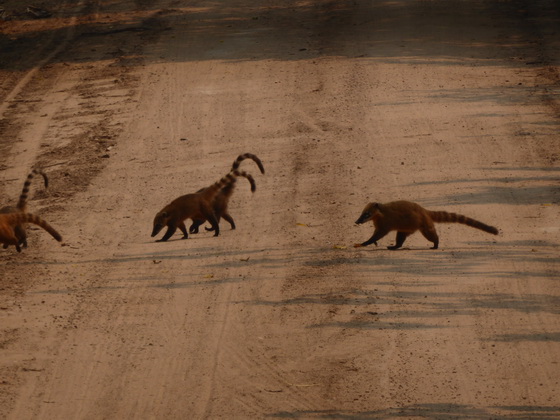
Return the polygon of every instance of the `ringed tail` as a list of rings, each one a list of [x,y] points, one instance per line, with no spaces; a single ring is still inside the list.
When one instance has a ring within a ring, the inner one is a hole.
[[[256,190],[256,184],[252,176],[246,172],[244,171],[239,171],[235,170],[234,172],[238,173],[237,174],[237,176],[245,177],[249,182],[251,186],[251,192],[255,192]]]
[[[234,162],[233,163],[232,167],[232,171],[234,171],[238,169],[242,161],[246,159],[250,159],[254,161],[257,165],[261,173],[264,174],[265,170],[263,165],[261,161],[256,155],[249,153],[245,153],[243,154],[238,156]]]
[[[247,178],[251,184],[251,190],[254,192],[256,189],[256,185],[251,175],[245,172],[241,172],[237,170],[234,170],[227,174],[218,181],[213,184],[209,187],[203,190],[201,194],[203,194],[209,199],[213,199],[216,194],[222,189],[228,185],[235,183],[237,177],[242,176]]]
[[[55,239],[60,242],[62,241],[62,237],[50,224],[40,217],[30,213],[14,213],[9,215],[9,220],[16,225],[24,223],[30,223],[39,226],[45,230]]]
[[[37,173],[43,177],[44,181],[45,188],[48,188],[48,178],[46,174],[41,170],[33,169],[28,175],[24,184],[21,195],[20,194],[19,200],[17,204],[17,208],[21,211],[24,211],[29,191],[30,186],[33,178]]]
[[[446,212],[444,211],[429,211],[429,214],[433,221],[439,223],[458,223],[466,225],[486,232],[494,235],[498,235],[499,231],[496,227],[490,226],[483,223],[474,219],[470,218],[460,214]]]

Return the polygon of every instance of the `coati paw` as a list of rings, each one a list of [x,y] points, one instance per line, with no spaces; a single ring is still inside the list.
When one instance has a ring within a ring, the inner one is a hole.
[[[355,248],[359,248],[364,246],[361,244],[361,243],[357,243],[352,246]]]

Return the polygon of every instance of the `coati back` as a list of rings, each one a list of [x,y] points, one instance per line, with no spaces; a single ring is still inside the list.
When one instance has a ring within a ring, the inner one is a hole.
[[[6,249],[10,245],[15,245],[17,252],[21,252],[20,242],[15,231],[16,226],[27,223],[31,223],[39,226],[45,230],[58,241],[61,242],[62,238],[58,232],[44,220],[38,216],[28,213],[17,212],[13,213],[6,213],[0,214],[0,241]]]
[[[229,201],[235,188],[235,183],[232,183],[223,188],[216,196],[213,203],[213,209],[219,224],[222,217],[229,222],[232,230],[236,228],[235,223],[232,217],[228,212]],[[246,153],[238,156],[234,162],[233,162],[231,171],[234,171],[238,169],[242,161],[246,159],[252,159],[257,165],[261,173],[265,173],[264,167],[260,159],[255,155],[250,153]],[[190,234],[194,234],[198,233],[200,225],[201,225],[206,221],[202,219],[194,220],[189,229]],[[256,188],[252,177],[247,178],[251,184],[251,191],[254,192]],[[207,231],[212,231],[213,227],[207,228],[206,228]]]
[[[20,212],[24,213],[27,212],[27,201],[29,190],[32,180],[36,174],[43,176],[45,188],[48,188],[48,178],[46,174],[42,171],[37,169],[33,169],[28,175],[25,182],[17,204],[16,206],[6,206],[0,209],[0,213],[5,214],[7,213]],[[15,232],[16,236],[19,240],[19,245],[27,248],[27,237],[25,228],[25,224],[21,224],[14,227]]]
[[[374,234],[370,239],[360,244],[356,244],[355,247],[361,247],[373,244],[377,245],[377,241],[392,231],[397,231],[396,244],[387,248],[394,250],[402,246],[407,237],[418,230],[423,234],[425,238],[433,243],[432,249],[438,249],[439,239],[433,223],[461,223],[497,236],[498,229],[468,217],[459,214],[442,211],[433,211],[427,210],[415,203],[407,201],[395,201],[383,204],[379,203],[370,203],[366,205],[361,215],[355,223],[360,224],[372,220],[375,226]]]
[[[212,205],[217,194],[225,187],[235,182],[237,177],[241,176],[245,177],[251,181],[252,177],[247,173],[234,170],[223,177],[211,186],[197,192],[181,196],[174,200],[157,213],[153,222],[153,230],[151,236],[155,237],[166,225],[168,229],[162,238],[157,242],[166,241],[175,233],[178,227],[183,234],[183,239],[188,239],[188,234],[184,221],[189,218],[193,220],[208,220],[215,232],[214,236],[219,236],[219,226]],[[251,185],[254,187],[254,180]]]

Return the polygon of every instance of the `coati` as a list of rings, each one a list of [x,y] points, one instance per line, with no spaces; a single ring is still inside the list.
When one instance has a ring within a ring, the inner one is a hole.
[[[61,242],[62,238],[60,234],[44,220],[37,216],[29,213],[16,212],[12,213],[6,213],[0,214],[0,241],[6,249],[10,245],[15,245],[17,252],[21,252],[20,242],[20,238],[17,237],[16,230],[17,226],[27,223],[31,223],[39,226],[52,235],[57,241]]]
[[[245,172],[234,170],[227,174],[218,181],[209,187],[197,192],[181,196],[174,200],[157,213],[153,222],[153,230],[151,236],[155,237],[166,225],[168,229],[165,234],[158,242],[167,241],[175,232],[179,228],[183,234],[183,239],[188,239],[188,234],[184,221],[189,218],[193,220],[200,220],[209,221],[214,231],[214,236],[219,236],[219,227],[217,219],[212,206],[214,199],[221,189],[235,182],[237,177],[242,176],[247,178],[251,183],[253,191],[255,187],[254,181],[251,176]]]
[[[366,205],[361,215],[355,223],[362,224],[370,220],[374,222],[375,230],[373,236],[368,240],[360,244],[355,244],[354,247],[363,247],[374,243],[377,247],[377,241],[385,236],[391,231],[397,231],[396,244],[387,248],[395,250],[401,247],[408,236],[419,230],[433,245],[432,249],[438,249],[439,239],[433,223],[460,223],[496,235],[498,234],[498,229],[462,215],[443,211],[433,211],[427,210],[415,203],[407,201],[395,201],[384,204],[378,203],[370,203]]]
[[[33,178],[38,174],[43,176],[45,188],[48,188],[48,176],[42,171],[34,168],[28,175],[24,184],[20,197],[16,206],[6,206],[0,209],[0,214],[12,213],[16,212],[27,213],[27,200],[30,186]],[[20,246],[27,247],[27,237],[25,228],[25,224],[20,224],[14,227],[15,234],[18,239],[18,243]],[[5,249],[8,245],[3,245]]]
[[[229,222],[232,230],[236,228],[235,223],[232,217],[227,211],[229,202],[235,187],[235,182],[222,188],[215,198],[212,205],[215,214],[218,222],[219,223],[222,217]],[[264,167],[260,159],[255,155],[250,153],[246,153],[238,156],[232,165],[232,171],[237,170],[244,159],[252,159],[257,165],[261,173],[265,173]],[[198,233],[200,225],[201,225],[206,221],[203,219],[198,219],[193,221],[189,229],[189,233],[194,234]],[[251,183],[251,191],[254,192],[256,187],[253,180],[248,178]],[[212,227],[206,227],[206,231],[213,231]],[[198,192],[202,192],[204,188],[198,191]]]

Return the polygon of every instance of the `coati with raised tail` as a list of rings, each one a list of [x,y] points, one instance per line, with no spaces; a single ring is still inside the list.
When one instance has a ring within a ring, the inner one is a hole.
[[[42,171],[34,168],[28,175],[24,183],[22,191],[16,206],[6,206],[0,209],[0,214],[4,214],[17,212],[26,213],[27,211],[27,200],[31,183],[35,175],[39,175],[43,176],[45,188],[48,188],[48,176]],[[18,239],[18,243],[20,246],[27,247],[27,237],[25,227],[25,222],[14,227],[15,234]],[[4,244],[4,248],[8,247]]]
[[[391,250],[395,250],[401,247],[408,236],[419,230],[433,245],[432,249],[438,249],[439,239],[433,223],[458,223],[467,225],[494,235],[498,235],[498,229],[468,217],[459,214],[442,211],[430,211],[413,202],[405,201],[395,201],[387,203],[371,203],[367,204],[361,215],[355,223],[360,224],[372,220],[376,229],[371,238],[363,243],[353,245],[357,247],[363,247],[374,243],[377,247],[377,241],[392,231],[397,231],[396,245],[386,247]]]
[[[61,242],[62,238],[58,232],[44,220],[37,216],[29,213],[16,212],[12,213],[4,213],[0,214],[0,241],[6,249],[10,245],[15,245],[17,252],[21,252],[20,241],[16,233],[16,227],[26,223],[31,223],[39,226],[45,230],[58,241]]]
[[[189,218],[193,220],[208,220],[214,231],[214,236],[219,236],[219,227],[217,219],[212,206],[214,199],[221,189],[235,182],[236,178],[240,176],[246,177],[251,183],[252,177],[245,172],[234,170],[209,187],[202,190],[202,191],[181,196],[177,198],[167,205],[160,211],[156,215],[153,222],[153,230],[151,236],[155,237],[166,225],[168,229],[165,234],[158,242],[167,241],[176,231],[178,227],[183,234],[183,239],[188,239],[188,234],[184,221]],[[254,179],[251,186],[254,187]]]
[[[215,198],[213,204],[213,209],[219,224],[222,217],[230,224],[232,230],[236,228],[235,222],[232,217],[228,212],[229,201],[233,193],[235,186],[235,182],[222,188]],[[244,159],[251,159],[256,163],[261,173],[265,173],[264,167],[260,159],[255,155],[250,153],[246,153],[238,156],[232,165],[232,171],[237,170]],[[189,233],[194,234],[198,233],[200,225],[201,225],[207,220],[199,219],[198,220],[194,220],[189,229]],[[249,182],[251,182],[251,191],[254,192],[256,188],[253,178],[248,178]],[[213,231],[212,227],[206,227],[206,231]],[[202,192],[204,188],[198,191],[198,192]]]

